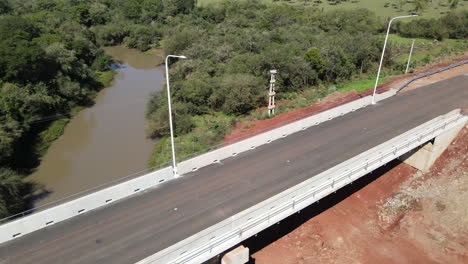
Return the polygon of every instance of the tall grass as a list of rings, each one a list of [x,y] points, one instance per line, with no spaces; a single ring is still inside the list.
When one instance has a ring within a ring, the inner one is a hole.
[[[66,126],[70,120],[69,118],[65,118],[57,120],[56,120],[51,123],[47,128],[41,132],[40,133],[35,144],[35,148],[34,148],[37,155],[41,156],[45,154],[52,143],[62,135],[64,131]]]
[[[115,76],[118,73],[114,70],[108,70],[110,71],[100,72],[96,73],[98,74],[97,79],[100,84],[104,87],[108,87],[111,86]]]

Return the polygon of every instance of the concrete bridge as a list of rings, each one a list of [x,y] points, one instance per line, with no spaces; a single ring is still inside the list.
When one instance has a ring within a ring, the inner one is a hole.
[[[402,94],[387,93],[379,95],[380,103],[371,106],[369,96],[336,108],[197,157],[179,164],[182,177],[172,180],[171,169],[166,168],[38,213],[30,215],[0,226],[0,263],[200,263],[226,250],[388,162],[458,127],[464,126],[467,118],[460,110],[468,105],[468,75],[463,75]]]

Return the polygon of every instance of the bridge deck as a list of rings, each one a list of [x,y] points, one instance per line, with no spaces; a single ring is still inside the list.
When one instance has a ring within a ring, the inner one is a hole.
[[[164,184],[160,187],[124,200],[115,202],[104,208],[92,211],[6,243],[0,246],[0,263],[133,263],[146,257],[265,199],[307,179],[364,151],[438,116],[454,109],[468,106],[468,76],[462,75],[457,77],[419,89],[395,96],[380,103],[335,119],[223,161],[219,164],[211,165],[173,181]]]

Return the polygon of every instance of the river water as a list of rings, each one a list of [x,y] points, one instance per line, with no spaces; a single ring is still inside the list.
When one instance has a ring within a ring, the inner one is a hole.
[[[44,185],[50,193],[35,202],[36,206],[44,204],[100,184],[108,182],[144,169],[153,147],[154,143],[146,137],[144,128],[145,122],[144,114],[147,100],[152,92],[161,90],[164,79],[164,71],[155,66],[161,62],[161,57],[146,54],[127,48],[118,46],[106,48],[106,52],[123,62],[124,67],[119,69],[112,86],[101,90],[95,100],[95,105],[82,111],[70,121],[61,137],[53,143],[43,158],[39,167],[27,180]]]

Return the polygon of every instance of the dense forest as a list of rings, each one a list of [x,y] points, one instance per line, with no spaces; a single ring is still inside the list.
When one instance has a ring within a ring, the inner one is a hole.
[[[73,10],[79,10],[71,1],[12,1],[0,0],[0,7],[0,207],[0,218],[22,210],[28,205],[28,197],[32,191],[33,186],[23,183],[22,177],[37,165],[38,159],[46,144],[60,135],[67,118],[73,109],[91,104],[93,94],[104,85],[99,81],[105,74],[112,59],[106,55],[96,42],[94,33],[81,23]]]
[[[167,54],[186,55],[189,60],[173,61],[171,65],[171,84],[174,107],[176,134],[180,137],[201,126],[207,127],[203,135],[191,140],[199,142],[198,148],[213,143],[226,132],[232,118],[247,114],[254,109],[265,104],[265,90],[270,69],[279,69],[278,84],[281,90],[280,99],[291,93],[309,90],[320,95],[327,85],[349,80],[354,76],[374,72],[380,55],[387,18],[378,17],[369,10],[363,9],[321,11],[315,8],[283,3],[268,4],[261,1],[218,1],[214,4],[197,5],[196,0],[0,0],[0,218],[21,211],[27,206],[33,186],[23,183],[22,177],[36,167],[38,158],[47,147],[41,146],[41,142],[54,140],[62,131],[68,117],[78,108],[92,104],[93,96],[113,76],[108,66],[113,60],[102,51],[103,46],[122,44],[145,51],[151,48],[160,48]],[[455,11],[441,18],[421,19],[395,24],[393,31],[405,37],[418,37],[442,40],[446,38],[468,39],[468,11]],[[149,102],[147,112],[147,134],[152,137],[164,137],[169,133],[166,95],[162,92],[154,95]],[[392,66],[392,50],[390,46],[385,61],[386,66]],[[164,138],[155,151],[164,151]]]

